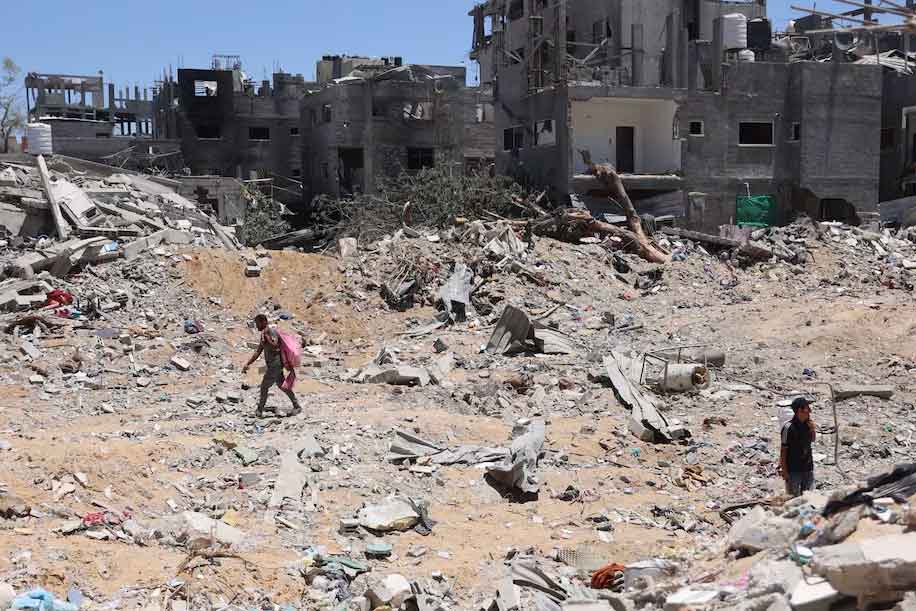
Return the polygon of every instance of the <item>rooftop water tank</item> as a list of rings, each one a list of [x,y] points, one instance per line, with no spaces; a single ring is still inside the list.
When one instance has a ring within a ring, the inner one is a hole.
[[[26,129],[26,137],[28,141],[28,153],[32,155],[51,155],[53,152],[52,139],[52,129],[50,125],[43,123],[28,123]]]
[[[756,58],[755,52],[749,49],[744,49],[739,51],[737,55],[739,62],[754,62]]]
[[[735,13],[722,16],[723,24],[723,42],[725,50],[742,49],[747,48],[747,18],[744,14]]]

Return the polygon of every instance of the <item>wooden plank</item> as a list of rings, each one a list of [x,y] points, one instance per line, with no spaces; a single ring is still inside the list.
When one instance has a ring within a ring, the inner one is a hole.
[[[836,400],[843,400],[860,396],[871,396],[883,399],[890,399],[894,393],[894,387],[889,385],[862,385],[856,386],[850,385],[834,389],[834,396]]]
[[[58,236],[62,239],[67,239],[70,234],[70,227],[64,219],[58,202],[52,191],[52,187],[49,172],[43,156],[39,155],[37,158],[37,162],[43,186],[50,204],[52,216]]]

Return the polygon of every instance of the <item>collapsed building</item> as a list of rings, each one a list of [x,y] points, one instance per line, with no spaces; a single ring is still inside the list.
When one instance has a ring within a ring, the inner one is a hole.
[[[305,95],[301,101],[302,162],[310,195],[329,194],[336,196],[360,192],[372,193],[377,176],[395,176],[404,171],[412,172],[442,164],[453,166],[460,172],[487,167],[492,159],[495,138],[491,95],[488,88],[465,87],[466,75],[464,67],[416,65],[402,65],[399,57],[391,63],[363,64],[343,77],[332,80],[319,90]],[[323,74],[322,65],[327,59],[319,62],[318,73]]]
[[[703,0],[622,1],[601,5],[575,0],[554,5],[539,1],[491,0],[472,9],[474,39],[471,57],[480,63],[481,83],[493,85],[496,128],[501,136],[496,158],[497,170],[595,208],[606,206],[606,195],[586,172],[585,151],[596,161],[614,164],[641,212],[685,218],[688,225],[704,230],[741,220],[736,202],[743,196],[763,196],[773,203],[772,216],[782,218],[799,209],[817,218],[845,220],[877,212],[882,111],[882,76],[878,67],[847,62],[797,61],[774,39],[764,1],[718,2]]]

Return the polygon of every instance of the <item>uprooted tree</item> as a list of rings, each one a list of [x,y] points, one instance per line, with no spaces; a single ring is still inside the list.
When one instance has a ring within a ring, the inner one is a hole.
[[[532,229],[535,234],[548,236],[565,241],[578,242],[582,237],[600,235],[615,237],[621,240],[621,247],[640,256],[645,260],[656,263],[668,263],[670,256],[645,234],[641,219],[627,193],[620,176],[612,166],[605,164],[594,164],[588,151],[580,151],[590,174],[594,175],[608,190],[610,200],[620,206],[626,217],[628,229],[597,220],[585,209],[564,209],[532,221]]]
[[[10,57],[4,57],[0,66],[0,141],[2,141],[2,149],[4,153],[8,153],[8,140],[13,131],[22,128],[25,122],[23,114],[19,108],[21,101],[21,93],[22,89],[18,84],[22,70]]]
[[[411,174],[405,172],[391,178],[380,178],[373,194],[359,194],[339,199],[321,195],[313,202],[316,226],[330,236],[355,237],[361,242],[370,242],[392,233],[405,226],[412,226],[436,228],[451,225],[458,216],[470,219],[518,216],[527,209],[526,201],[530,196],[510,178],[479,173],[468,174],[437,166]]]

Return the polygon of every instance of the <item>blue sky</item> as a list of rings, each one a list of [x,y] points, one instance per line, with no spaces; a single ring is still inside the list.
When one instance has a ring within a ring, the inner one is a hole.
[[[259,80],[270,74],[278,62],[284,71],[313,76],[315,61],[325,53],[347,53],[373,56],[401,55],[409,62],[457,65],[466,63],[471,37],[471,21],[467,14],[475,0],[345,0],[331,1],[225,0],[158,0],[154,2],[131,0],[90,0],[83,2],[44,0],[39,11],[33,2],[4,0],[1,56],[9,55],[26,71],[78,74],[94,74],[103,69],[106,81],[122,85],[149,85],[168,67],[208,67],[212,53],[241,55],[248,75]],[[788,8],[791,0],[770,0],[769,12],[779,30],[794,13]],[[840,5],[824,0],[817,5],[825,10],[836,10]],[[814,0],[796,0],[799,5],[810,5]]]

